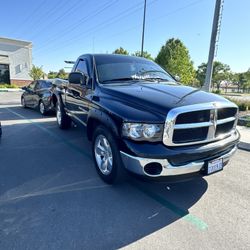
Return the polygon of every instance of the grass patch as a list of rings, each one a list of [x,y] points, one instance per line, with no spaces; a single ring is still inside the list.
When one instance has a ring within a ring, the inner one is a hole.
[[[246,111],[250,110],[250,101],[242,100],[237,100],[233,98],[226,97],[227,99],[234,103],[238,106],[240,111]]]

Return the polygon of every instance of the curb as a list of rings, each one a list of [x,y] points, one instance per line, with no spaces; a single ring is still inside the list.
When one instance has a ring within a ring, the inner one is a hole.
[[[1,88],[0,91],[1,92],[20,92],[23,90],[18,88],[9,89],[5,88]]]
[[[247,124],[250,124],[250,119],[249,121],[250,116],[249,115],[245,115],[247,116],[241,117],[238,119],[238,124],[236,125],[241,126],[247,126]]]
[[[250,143],[242,142],[240,142],[238,146],[239,149],[244,150],[250,152]]]

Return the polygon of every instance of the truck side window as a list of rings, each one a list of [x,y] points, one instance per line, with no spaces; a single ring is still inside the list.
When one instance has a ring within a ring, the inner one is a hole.
[[[76,72],[80,72],[86,75],[88,75],[87,64],[85,60],[81,60],[81,58],[78,63],[76,68]]]

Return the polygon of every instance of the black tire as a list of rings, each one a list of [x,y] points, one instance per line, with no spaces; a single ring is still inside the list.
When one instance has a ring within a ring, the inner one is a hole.
[[[42,114],[44,117],[47,113],[46,108],[44,103],[41,99],[38,106],[38,107],[40,114]],[[43,108],[41,106],[42,104]]]
[[[62,104],[58,101],[57,103],[57,107],[56,112],[57,121],[59,128],[64,129],[69,129],[71,126],[71,120],[70,118],[66,113]],[[59,118],[59,111],[61,115]]]
[[[97,172],[103,181],[108,184],[120,183],[125,180],[127,174],[122,162],[118,146],[115,138],[109,130],[105,127],[101,125],[97,127],[96,128],[93,134],[92,143],[92,153],[95,165]],[[112,165],[112,169],[109,174],[104,174],[100,169],[98,165],[97,160],[95,153],[96,144],[99,137],[100,136],[104,136],[107,140],[111,149],[112,153],[112,160],[113,158]]]
[[[21,100],[21,104],[23,108],[26,108],[27,107],[25,101],[24,97],[22,95]]]

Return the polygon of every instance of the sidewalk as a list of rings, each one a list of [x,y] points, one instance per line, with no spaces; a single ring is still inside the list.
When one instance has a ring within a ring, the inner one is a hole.
[[[237,126],[238,131],[239,131],[241,136],[240,141],[239,148],[245,150],[250,151],[250,128],[243,126]]]
[[[17,92],[24,91],[22,89],[18,88],[0,88],[0,92]]]

